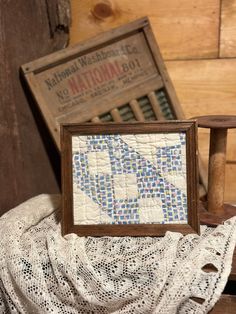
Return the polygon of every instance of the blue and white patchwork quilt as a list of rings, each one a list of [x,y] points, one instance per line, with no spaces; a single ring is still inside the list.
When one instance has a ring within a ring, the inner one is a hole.
[[[158,223],[162,224],[171,223],[187,223],[187,195],[186,172],[186,140],[185,133],[160,133],[156,134],[128,134],[76,136],[72,136],[73,174],[73,190],[74,224],[137,224]]]

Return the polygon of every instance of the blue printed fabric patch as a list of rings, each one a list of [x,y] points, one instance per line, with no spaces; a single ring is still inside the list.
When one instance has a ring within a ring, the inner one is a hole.
[[[72,136],[73,163],[73,186],[74,224],[121,224],[158,223],[162,224],[171,223],[187,223],[187,198],[186,175],[186,144],[185,133],[161,133],[157,134],[113,135]]]

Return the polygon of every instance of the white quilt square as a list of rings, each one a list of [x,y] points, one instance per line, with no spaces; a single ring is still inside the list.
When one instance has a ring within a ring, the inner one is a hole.
[[[116,199],[123,199],[134,198],[138,197],[137,183],[137,179],[135,174],[116,174],[118,175],[114,175],[114,183],[115,195]]]
[[[72,143],[73,153],[79,152],[80,153],[85,153],[87,150],[87,136],[73,136],[72,139]]]
[[[111,174],[111,170],[110,159],[108,151],[105,151],[101,152],[89,152],[87,156],[88,158],[88,165],[89,171],[91,175],[102,174]]]
[[[157,198],[144,198],[139,200],[139,211],[140,223],[160,223],[164,221],[164,216],[162,207],[162,203],[161,199]]]

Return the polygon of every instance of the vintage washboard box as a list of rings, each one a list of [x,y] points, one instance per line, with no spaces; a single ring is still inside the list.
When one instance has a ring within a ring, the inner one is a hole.
[[[184,119],[184,116],[173,87],[165,67],[157,44],[147,18],[143,18],[117,28],[86,41],[34,61],[22,66],[22,70],[34,97],[59,150],[60,148],[60,124],[64,123],[93,121],[93,122],[145,120]]]

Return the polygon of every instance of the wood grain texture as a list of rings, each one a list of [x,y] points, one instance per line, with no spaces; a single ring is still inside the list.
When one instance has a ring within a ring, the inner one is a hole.
[[[119,27],[78,44],[22,66],[22,71],[48,127],[57,146],[60,151],[60,123],[83,122],[91,120],[93,117],[97,117],[129,102],[136,120],[142,121],[146,119],[137,99],[150,93],[162,89],[173,117],[184,120],[184,115],[180,106],[156,42],[147,18],[142,18]]]
[[[235,69],[236,65],[236,59],[222,59],[220,60],[206,60],[184,61],[176,61],[166,62],[168,70],[184,112],[187,118],[203,115],[211,115],[215,114],[224,115],[236,115],[236,73]],[[226,183],[225,194],[225,201],[236,201],[236,183],[235,179],[236,171],[236,140],[235,142],[236,130],[229,130],[227,149]],[[202,156],[204,168],[207,170],[209,149],[209,132],[205,129],[199,129],[199,150]]]
[[[228,57],[236,57],[236,1],[234,0],[222,0],[221,19],[220,40],[220,56],[221,58]]]
[[[30,1],[2,1],[0,11],[0,65],[1,69],[0,82],[0,92],[1,96],[0,103],[0,142],[1,146],[0,155],[0,215],[28,198],[44,192],[51,193],[59,192],[57,177],[60,173],[59,162],[59,157],[42,120],[39,116],[38,112],[31,110],[29,93],[25,94],[19,78],[19,68],[21,64],[27,62],[63,47],[66,43],[69,36],[62,31],[53,30],[55,31],[50,33],[50,28],[47,9],[46,2],[42,0],[38,1],[34,0]]]
[[[126,0],[71,0],[73,22],[70,32],[70,43],[73,44],[120,25],[143,16],[147,15],[150,19],[154,32],[159,44],[164,59],[214,58],[218,56],[218,38],[219,14],[220,0],[180,0],[169,0],[168,3],[164,0],[143,0],[135,2]]]
[[[186,116],[187,117],[191,117],[199,115],[209,115],[216,114],[225,115],[236,114],[236,90],[235,86],[236,82],[236,73],[235,69],[236,65],[236,59],[223,59],[219,60],[205,60],[183,61],[174,61],[166,62],[166,65],[181,103]]]
[[[225,176],[226,160],[227,137],[228,129],[236,129],[236,115],[212,115],[210,116],[201,116],[196,118],[198,123],[199,128],[205,128],[210,129],[210,138],[209,161],[209,167],[207,206],[208,211],[224,217],[224,213],[227,211],[228,217],[232,216],[236,214],[236,208],[232,207],[231,210],[229,205],[224,205]]]
[[[234,164],[227,162],[226,164],[225,183],[225,198],[224,196],[225,201],[236,206],[236,180],[235,181],[236,173],[236,162],[234,162]],[[235,208],[235,216],[236,214],[236,207]]]
[[[225,194],[224,198],[225,202],[228,202],[236,205],[236,184],[235,180],[236,170],[236,152],[235,154],[236,148],[235,141],[236,135],[236,131],[234,130],[230,130],[228,131],[227,148],[226,159],[227,159],[226,163],[225,184]],[[198,133],[199,143],[199,150],[201,153],[203,163],[202,167],[204,167],[207,175],[208,171],[208,166],[209,144],[209,134],[208,130],[203,129],[199,129]]]
[[[209,313],[212,314],[233,314],[235,313],[236,303],[236,296],[234,295],[222,295],[214,307]]]

